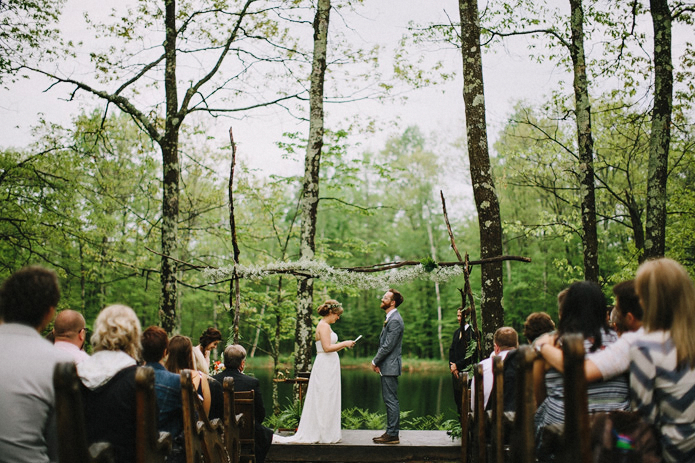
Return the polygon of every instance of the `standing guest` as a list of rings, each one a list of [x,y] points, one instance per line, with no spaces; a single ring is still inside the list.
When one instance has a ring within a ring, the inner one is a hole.
[[[82,393],[86,422],[88,443],[109,441],[114,449],[117,462],[135,462],[136,420],[135,385],[136,361],[139,357],[141,346],[141,329],[139,319],[131,308],[123,305],[111,305],[102,310],[95,321],[94,330],[91,340],[94,352],[92,356],[77,365],[77,371],[82,384]]]
[[[55,347],[69,353],[73,358],[76,364],[90,357],[83,349],[86,338],[85,318],[78,312],[68,309],[60,312],[56,317],[53,330],[54,340]]]
[[[401,373],[402,361],[402,342],[404,330],[404,322],[397,309],[402,303],[404,299],[400,292],[394,289],[389,289],[382,297],[380,308],[385,311],[386,316],[379,340],[379,348],[371,363],[373,371],[381,375],[382,397],[386,406],[387,422],[387,428],[383,435],[373,438],[374,443],[387,444],[399,444],[400,409],[398,397],[398,377]]]
[[[472,328],[466,321],[471,312],[470,308],[459,307],[457,310],[457,319],[459,326],[454,332],[451,345],[449,351],[449,359],[450,371],[452,375],[453,390],[455,402],[456,403],[459,416],[461,415],[463,386],[462,377],[463,372],[473,361],[473,354],[466,356],[472,337]]]
[[[695,462],[695,335],[695,287],[691,278],[683,267],[672,259],[662,258],[643,263],[638,269],[635,280],[637,293],[644,310],[644,320],[645,334],[635,341],[630,352],[630,382],[633,407],[660,430],[663,457],[666,462]]]
[[[516,349],[518,348],[518,333],[511,327],[501,327],[494,332],[493,339],[494,349],[492,354],[481,362],[483,369],[483,382],[484,408],[486,408],[490,397],[494,380],[493,369],[493,356],[500,356],[504,362],[507,356]],[[476,398],[475,393],[475,377],[471,384],[471,410],[475,409]],[[508,384],[506,380],[504,390],[514,391],[513,385]]]
[[[155,391],[159,414],[158,419],[158,430],[170,433],[173,440],[172,453],[169,458],[168,462],[181,461],[186,458],[183,449],[183,420],[181,386],[181,380],[180,375],[170,372],[164,367],[164,359],[168,352],[168,338],[165,330],[157,326],[150,326],[143,332],[141,340],[142,346],[142,357],[146,366],[152,368],[155,374]]]
[[[527,343],[532,344],[535,340],[535,339],[544,334],[549,333],[555,330],[555,325],[550,316],[544,312],[534,312],[527,317],[524,323],[523,333]]]
[[[208,381],[206,376],[195,368],[194,363],[192,342],[187,336],[175,335],[169,341],[169,354],[165,365],[169,371],[180,375],[181,371],[185,369],[191,370],[191,376],[194,387],[199,397],[202,402],[205,413],[209,416],[211,404],[211,395]]]
[[[4,319],[4,323],[0,324],[0,369],[3,373],[0,381],[0,463],[34,463],[57,462],[58,455],[53,376],[56,363],[73,361],[71,356],[55,348],[40,335],[54,317],[60,294],[57,277],[54,271],[33,265],[17,271],[6,280],[0,289],[0,319]]]
[[[217,329],[213,327],[208,327],[202,334],[199,339],[199,345],[195,347],[193,351],[195,358],[195,368],[199,371],[209,375],[210,365],[210,352],[215,349],[221,340],[222,336],[221,332]]]
[[[246,365],[246,351],[244,347],[237,344],[226,347],[223,354],[225,370],[214,377],[216,381],[223,383],[225,378],[230,377],[234,379],[234,391],[254,391],[255,427],[255,440],[254,438],[256,461],[259,463],[263,463],[272,443],[273,435],[273,430],[262,425],[265,418],[265,410],[261,393],[260,384],[258,379],[247,375],[243,373]]]

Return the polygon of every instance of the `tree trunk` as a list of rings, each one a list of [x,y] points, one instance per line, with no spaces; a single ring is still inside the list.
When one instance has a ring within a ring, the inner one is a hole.
[[[570,24],[572,37],[569,49],[573,65],[575,104],[575,115],[577,128],[578,142],[580,192],[583,230],[582,239],[584,258],[584,279],[591,281],[598,282],[599,278],[598,251],[598,242],[596,220],[596,210],[594,185],[593,142],[591,124],[591,107],[589,98],[584,47],[584,33],[583,29],[584,15],[582,5],[582,0],[570,0],[571,14]]]
[[[319,172],[324,130],[324,119],[323,102],[325,73],[327,64],[327,42],[330,7],[330,0],[319,0],[314,21],[314,45],[310,93],[310,124],[306,155],[302,197],[300,209],[301,218],[300,259],[314,259],[315,241],[317,210],[319,198]],[[308,371],[311,362],[313,325],[312,325],[313,297],[313,279],[303,278],[298,283],[296,332],[295,349],[295,371]]]
[[[160,143],[163,163],[163,194],[161,246],[162,250],[161,273],[161,291],[160,314],[162,326],[170,335],[173,331],[176,324],[177,283],[176,278],[177,271],[178,231],[180,165],[178,155],[178,133],[180,122],[177,116],[178,106],[176,72],[176,31],[175,0],[166,0],[165,5],[165,64],[164,79],[166,99],[166,110],[165,133]]]
[[[645,258],[663,257],[665,250],[665,236],[666,218],[668,159],[670,144],[670,132],[673,91],[673,68],[671,56],[672,46],[671,15],[667,0],[650,0],[650,5],[654,34],[654,60],[655,80],[654,103],[650,141],[648,172],[645,253]]]
[[[465,107],[468,147],[471,177],[479,222],[480,233],[481,259],[502,255],[502,240],[500,211],[491,171],[487,139],[479,20],[477,0],[459,0],[464,83],[463,94]],[[502,262],[481,265],[482,296],[481,301],[481,309],[484,338],[483,352],[490,352],[492,348],[492,337],[495,330],[503,325],[504,317],[502,304],[503,282]]]

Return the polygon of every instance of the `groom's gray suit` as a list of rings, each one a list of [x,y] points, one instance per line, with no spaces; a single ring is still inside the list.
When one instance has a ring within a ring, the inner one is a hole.
[[[394,309],[389,315],[380,335],[378,351],[372,362],[379,368],[381,376],[382,396],[386,406],[387,418],[387,426],[386,433],[390,436],[398,436],[400,412],[397,389],[398,383],[398,377],[401,373],[401,364],[402,341],[404,330],[404,323],[398,311]]]

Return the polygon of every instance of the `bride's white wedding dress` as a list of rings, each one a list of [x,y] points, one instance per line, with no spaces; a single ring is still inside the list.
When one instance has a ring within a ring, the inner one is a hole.
[[[273,443],[337,443],[341,438],[341,391],[340,360],[337,352],[324,352],[320,341],[316,341],[317,354],[311,372],[299,425],[296,434],[287,437],[277,435],[273,435]],[[338,337],[331,329],[331,344],[337,343]]]

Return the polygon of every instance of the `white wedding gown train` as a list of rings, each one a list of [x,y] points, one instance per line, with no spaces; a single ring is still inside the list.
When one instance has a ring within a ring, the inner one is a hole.
[[[312,368],[302,413],[297,432],[292,436],[273,435],[273,443],[335,443],[341,440],[341,391],[340,360],[337,352],[324,352],[320,341],[316,341],[317,354]],[[337,344],[338,336],[331,330],[331,344]]]

